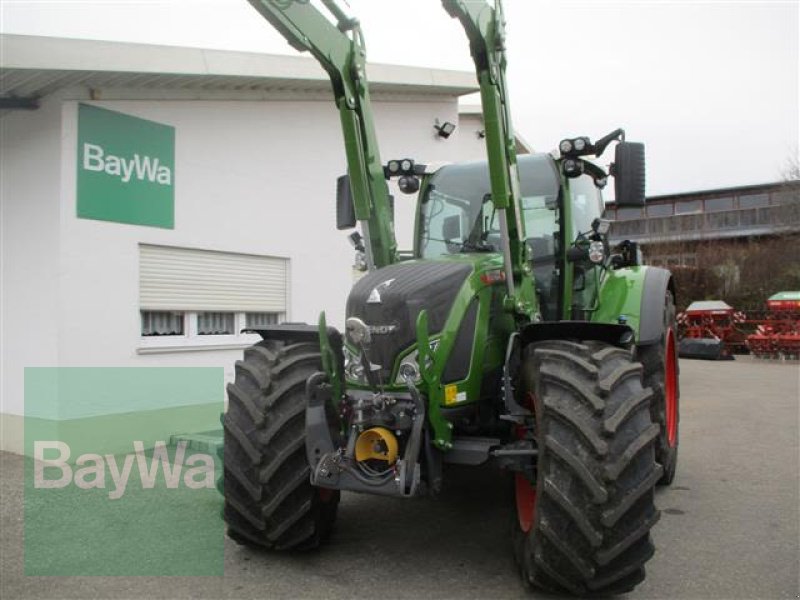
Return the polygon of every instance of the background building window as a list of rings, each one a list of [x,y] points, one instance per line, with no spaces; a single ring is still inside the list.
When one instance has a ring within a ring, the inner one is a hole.
[[[792,190],[778,191],[772,193],[772,204],[792,204],[800,202],[800,188]]]
[[[290,265],[288,259],[279,257],[153,245],[139,244],[139,308],[141,312],[141,327],[138,352],[178,351],[184,347],[188,349],[216,348],[229,345],[242,346],[253,343],[259,336],[240,332],[248,328],[257,329],[285,321],[288,311]]]
[[[183,336],[185,331],[185,316],[183,312],[160,311],[141,311],[141,336]]]
[[[673,213],[673,205],[671,201],[666,203],[655,204],[647,204],[646,209],[648,217],[658,217],[671,216]]]
[[[617,209],[616,219],[620,221],[626,220],[630,220],[642,218],[643,214],[643,209],[636,207],[622,207]]]
[[[682,200],[675,203],[675,214],[682,214],[700,212],[702,211],[702,201],[698,199],[696,200]]]
[[[235,322],[235,314],[222,312],[203,312],[197,314],[197,331],[198,335],[233,335],[236,333]]]
[[[752,194],[750,195],[743,195],[739,197],[739,208],[755,208],[769,205],[769,198],[768,194]]]
[[[731,210],[733,209],[733,197],[723,197],[719,198],[705,199],[704,204],[705,212],[709,212]]]
[[[260,312],[246,312],[245,324],[246,328],[253,329],[263,328],[271,325],[278,324],[282,319],[280,313]]]
[[[178,338],[182,339],[184,344],[189,345],[213,342],[213,336],[233,336],[242,340],[226,339],[225,342],[247,342],[245,337],[252,334],[241,334],[242,329],[260,329],[284,322],[285,312],[236,312],[201,312],[151,311],[141,310],[141,336],[157,344],[162,337],[168,345],[174,345]]]

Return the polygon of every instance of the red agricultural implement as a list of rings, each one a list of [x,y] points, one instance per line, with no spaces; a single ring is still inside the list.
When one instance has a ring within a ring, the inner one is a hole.
[[[733,359],[732,353],[746,349],[745,335],[740,329],[746,318],[745,314],[720,301],[696,301],[689,305],[685,312],[678,313],[677,318],[680,338],[679,347],[679,356],[689,358],[700,358],[712,360]]]
[[[800,358],[800,292],[781,292],[774,295],[767,300],[766,309],[748,312],[748,324],[756,326],[755,332],[746,338],[746,346],[752,354],[759,358]]]
[[[800,292],[780,292],[768,298],[765,308],[748,310],[746,314],[721,301],[694,301],[686,310],[677,315],[679,338],[679,356],[687,358],[701,358],[713,360],[732,359],[734,354],[750,353],[759,358],[800,358]]]

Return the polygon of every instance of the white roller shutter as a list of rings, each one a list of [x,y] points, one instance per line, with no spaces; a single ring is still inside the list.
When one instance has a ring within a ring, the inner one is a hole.
[[[140,309],[145,310],[211,311],[254,312],[273,312],[286,313],[289,266],[288,259],[284,258],[140,244]]]

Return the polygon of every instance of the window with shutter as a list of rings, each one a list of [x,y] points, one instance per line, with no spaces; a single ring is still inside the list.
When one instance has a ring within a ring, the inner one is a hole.
[[[162,351],[166,348],[195,347],[218,347],[222,344],[245,345],[253,342],[258,336],[240,333],[244,329],[258,329],[284,321],[288,310],[288,284],[290,265],[287,258],[155,245],[139,244],[139,304],[141,320],[139,352]]]

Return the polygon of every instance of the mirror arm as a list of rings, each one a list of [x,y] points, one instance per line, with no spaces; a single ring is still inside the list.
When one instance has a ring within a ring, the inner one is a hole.
[[[619,128],[601,138],[594,143],[595,155],[598,157],[602,155],[608,145],[614,140],[625,141],[625,134],[624,129]]]

